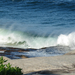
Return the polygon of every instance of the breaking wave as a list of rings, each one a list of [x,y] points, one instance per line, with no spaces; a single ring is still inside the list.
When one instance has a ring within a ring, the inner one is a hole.
[[[45,47],[55,46],[59,45],[66,46],[70,46],[68,47],[74,48],[75,44],[75,32],[73,32],[69,34],[65,35],[66,34],[60,34],[60,35],[56,37],[50,36],[46,37],[40,36],[36,35],[38,36],[34,36],[34,33],[33,35],[29,35],[29,34],[17,31],[10,31],[10,32],[6,30],[2,29],[0,29],[0,46],[12,47],[23,48],[37,48],[37,49]]]

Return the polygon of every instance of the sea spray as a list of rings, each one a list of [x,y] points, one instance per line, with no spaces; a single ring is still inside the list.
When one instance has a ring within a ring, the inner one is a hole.
[[[3,32],[1,29],[0,38],[0,45],[2,46],[6,45],[4,46],[11,46],[25,48],[38,48],[47,47],[51,46],[56,45],[56,38],[52,37],[47,37],[37,36],[39,35],[35,36],[34,37],[34,33],[33,35],[29,35],[29,34],[16,31],[11,31],[13,32],[9,31],[9,32],[4,30]]]
[[[67,35],[62,34],[60,35],[59,36],[57,40],[57,44],[59,45],[68,46],[72,48],[75,48],[75,32],[73,32]]]
[[[75,32],[70,33],[66,35],[67,34],[61,34],[58,36],[52,36],[50,35],[46,37],[45,36],[41,36],[37,35],[35,37],[33,33],[33,35],[28,34],[24,32],[16,31],[10,31],[2,29],[0,29],[0,46],[4,46],[8,47],[8,46],[12,47],[25,48],[36,48],[37,49],[45,47],[58,46],[56,45],[68,46],[72,48],[74,48],[75,44]]]

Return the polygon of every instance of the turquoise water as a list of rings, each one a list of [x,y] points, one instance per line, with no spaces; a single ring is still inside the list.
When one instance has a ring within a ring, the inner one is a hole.
[[[69,46],[70,48],[74,48],[75,46],[75,0],[1,0],[0,3],[0,46],[7,47],[11,46],[10,47],[27,48],[35,48],[39,49],[39,48],[55,46],[60,45],[65,46]]]

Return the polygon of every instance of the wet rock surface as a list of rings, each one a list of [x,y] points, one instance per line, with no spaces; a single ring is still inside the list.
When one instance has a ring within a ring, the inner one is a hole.
[[[14,67],[15,66],[22,68],[23,75],[75,75],[75,50],[73,50],[69,52],[64,55],[58,56],[43,57],[40,57],[30,58],[26,56],[22,55],[15,55],[16,57],[23,58],[28,58],[26,59],[16,59],[12,60],[6,57],[7,58],[4,58],[9,60],[5,63],[12,63],[10,64]],[[24,52],[28,52],[32,50],[31,49],[22,49],[22,51],[21,50],[21,49],[14,48],[16,49],[11,48],[7,48],[7,50],[5,49],[1,49],[0,51],[4,51],[1,53],[6,52],[8,52],[10,54],[12,50],[14,52],[18,51],[23,52],[24,51]],[[47,49],[49,48],[43,48],[43,50]],[[62,51],[62,48],[58,48],[60,50],[61,49]],[[33,49],[34,52],[36,49]],[[64,52],[66,50],[65,48]],[[57,49],[57,47],[55,48]],[[10,49],[11,51],[9,51]],[[26,51],[24,50],[26,50],[28,51]]]
[[[25,58],[36,57],[49,56],[62,55],[72,50],[67,46],[53,46],[51,47],[46,47],[39,49],[31,49],[33,48],[27,49],[18,48],[8,47],[0,47],[0,56],[5,56],[11,59],[18,59]]]
[[[14,55],[13,52],[16,53],[17,52],[19,54],[20,53],[32,51],[37,50],[35,49],[23,49],[19,48],[7,47],[0,47],[0,56],[5,56],[11,59],[17,59],[24,58],[28,58],[28,57],[24,55]]]

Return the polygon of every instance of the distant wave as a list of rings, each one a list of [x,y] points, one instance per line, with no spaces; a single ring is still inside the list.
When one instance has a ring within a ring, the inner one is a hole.
[[[11,47],[26,48],[37,48],[37,49],[45,47],[55,46],[60,45],[64,46],[68,46],[72,48],[74,48],[75,46],[75,32],[73,32],[67,35],[63,34],[58,35],[60,36],[54,37],[51,36],[47,37],[40,36],[36,35],[38,36],[29,35],[26,33],[24,33],[16,31],[12,32],[11,30],[10,32],[6,30],[2,29],[0,29],[0,46],[7,46],[5,47],[10,46]]]

